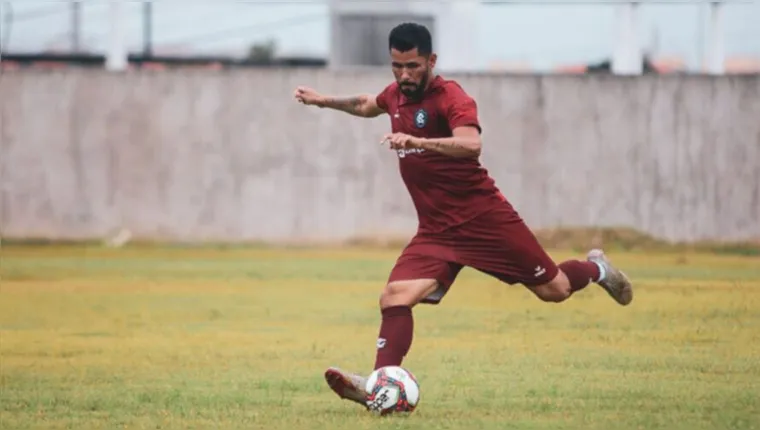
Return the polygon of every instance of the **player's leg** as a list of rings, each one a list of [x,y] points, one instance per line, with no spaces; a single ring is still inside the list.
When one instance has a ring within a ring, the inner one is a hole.
[[[376,346],[376,355],[374,369],[394,365],[400,365],[411,347],[413,336],[414,325],[412,309],[418,303],[422,302],[434,304],[440,301],[446,290],[438,280],[430,278],[424,278],[389,282],[384,289],[380,297],[381,323]],[[332,390],[340,397],[366,406],[365,402],[367,394],[365,388],[366,376],[332,367],[326,370],[325,379]],[[398,274],[399,270],[393,272]]]
[[[632,286],[625,274],[613,266],[600,250],[590,251],[584,261],[576,259],[564,261],[557,265],[542,247],[533,233],[508,205],[502,209],[498,209],[477,218],[461,228],[462,243],[457,250],[465,259],[463,263],[490,274],[506,282],[523,284],[541,300],[549,302],[562,302],[591,283],[596,283],[606,290],[620,305],[628,305],[632,299]]]
[[[556,276],[548,282],[536,285],[531,281],[524,282],[527,288],[543,300],[549,302],[561,302],[567,299],[574,293],[583,289],[593,282],[599,285],[617,302],[622,305],[627,305],[631,303],[633,296],[631,282],[624,273],[611,264],[602,251],[596,249],[589,252],[585,261],[575,259],[563,261],[559,264]],[[534,238],[534,242],[530,247],[535,255],[545,260],[545,265],[549,265],[551,259]]]
[[[382,367],[400,365],[411,347],[414,326],[412,308],[426,297],[438,290],[439,283],[436,279],[428,278],[422,279],[402,280],[388,283],[382,293],[379,300],[381,316],[381,323],[376,346],[377,350],[374,370]]]
[[[440,302],[463,266],[430,256],[447,252],[432,245],[426,245],[412,241],[399,258],[380,296],[379,303],[381,318],[374,369],[386,366],[400,365],[410,349],[414,332],[413,307],[420,303],[436,304]],[[326,380],[331,389],[340,397],[365,405],[366,393],[365,389],[366,377],[336,368],[329,368],[325,373]]]
[[[528,237],[527,234],[520,234],[520,259],[533,260],[524,264],[527,269],[535,264],[534,278],[529,278],[523,275],[519,277],[519,282],[524,285],[540,299],[547,302],[561,302],[567,299],[574,293],[586,287],[591,282],[600,280],[600,270],[597,265],[589,261],[571,260],[565,261],[557,265],[540,245],[536,239]],[[539,275],[542,270],[547,270],[543,275]],[[527,227],[520,227],[520,230],[527,230]]]
[[[379,298],[381,321],[377,342],[377,348],[374,369],[389,366],[399,366],[411,347],[414,325],[412,310],[418,303],[437,304],[441,301],[461,270],[462,266],[451,262],[451,251],[448,246],[424,240],[416,239],[407,247],[397,261],[389,276],[388,281]]]

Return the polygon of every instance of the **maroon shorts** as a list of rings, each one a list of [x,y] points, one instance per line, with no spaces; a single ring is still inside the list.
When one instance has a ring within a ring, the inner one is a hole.
[[[391,272],[388,282],[418,279],[436,279],[439,283],[439,289],[421,301],[432,304],[439,303],[453,283],[461,269],[466,266],[470,267],[492,276],[508,284],[522,284],[526,286],[536,286],[550,282],[558,273],[558,267],[539,243],[533,233],[508,204],[480,215],[472,220],[441,233],[418,233],[405,248]]]

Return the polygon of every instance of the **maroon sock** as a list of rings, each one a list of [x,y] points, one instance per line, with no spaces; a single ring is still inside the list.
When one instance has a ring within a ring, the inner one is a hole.
[[[401,365],[403,359],[408,352],[412,343],[413,331],[413,319],[411,307],[406,306],[394,306],[382,310],[382,321],[377,342],[377,352],[374,370],[386,366],[397,366]]]
[[[559,268],[565,273],[570,283],[572,292],[578,291],[586,287],[591,282],[596,282],[600,276],[600,271],[598,265],[594,262],[574,260],[570,260],[559,264]]]

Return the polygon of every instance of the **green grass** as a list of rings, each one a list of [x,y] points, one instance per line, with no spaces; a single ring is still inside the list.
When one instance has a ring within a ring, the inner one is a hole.
[[[441,306],[415,308],[415,341],[405,365],[417,375],[423,392],[420,407],[412,416],[379,418],[333,396],[321,379],[324,368],[331,365],[366,371],[372,365],[379,320],[376,300],[397,253],[370,249],[245,249],[130,247],[118,250],[76,246],[4,246],[0,254],[0,429],[78,428],[373,429],[760,429],[760,258],[696,253],[615,253],[612,258],[632,275],[637,285],[634,303],[626,308],[619,307],[594,285],[561,304],[541,303],[520,286],[509,287],[471,270],[465,270]],[[565,252],[556,252],[557,260],[572,256]]]

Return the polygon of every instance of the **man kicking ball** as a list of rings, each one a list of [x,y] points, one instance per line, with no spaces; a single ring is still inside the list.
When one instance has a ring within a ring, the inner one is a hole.
[[[398,259],[380,296],[381,321],[374,368],[401,364],[410,349],[413,335],[413,307],[419,303],[436,304],[440,302],[463,267],[471,267],[509,284],[522,284],[545,302],[562,302],[592,282],[598,284],[621,306],[632,302],[632,285],[626,276],[612,265],[601,250],[590,250],[585,260],[571,260],[555,264],[479,162],[481,150],[481,132],[476,103],[456,81],[444,79],[433,72],[436,60],[429,31],[423,26],[412,22],[397,25],[389,34],[389,49],[395,81],[376,96],[368,94],[349,97],[336,97],[323,95],[310,88],[300,87],[295,90],[295,99],[303,104],[335,109],[360,117],[375,117],[387,112],[393,131],[382,138],[398,155],[400,172],[418,214],[419,228]],[[324,374],[328,384],[340,397],[365,405],[365,377],[330,367]]]

